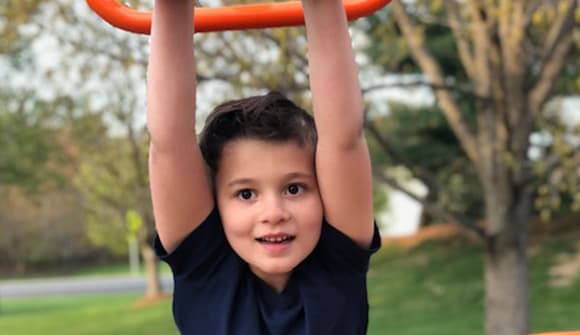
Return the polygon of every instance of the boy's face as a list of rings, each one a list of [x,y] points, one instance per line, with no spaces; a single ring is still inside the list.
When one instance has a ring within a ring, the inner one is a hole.
[[[302,147],[293,141],[281,142],[270,142],[252,139],[241,139],[226,144],[222,152],[219,170],[216,176],[217,201],[227,239],[236,253],[247,262],[254,273],[260,278],[274,287],[279,286],[279,282],[285,283],[294,268],[310,254],[319,240],[323,213],[315,172],[312,148],[306,145]]]

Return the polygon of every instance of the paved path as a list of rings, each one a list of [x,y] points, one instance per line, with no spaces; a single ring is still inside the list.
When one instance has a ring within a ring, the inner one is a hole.
[[[145,279],[142,277],[128,277],[78,278],[57,278],[26,280],[0,281],[0,298],[13,297],[25,297],[76,294],[99,293],[143,292],[145,289]],[[171,276],[162,276],[161,280],[162,288],[166,291],[171,291],[173,288],[173,282]]]

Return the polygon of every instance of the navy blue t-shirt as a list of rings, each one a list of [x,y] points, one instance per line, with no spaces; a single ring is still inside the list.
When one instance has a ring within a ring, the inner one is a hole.
[[[361,248],[345,235],[327,223],[323,222],[320,240],[311,254],[295,268],[283,292],[279,294],[251,272],[248,265],[233,251],[226,239],[217,209],[214,209],[204,222],[183,241],[173,253],[167,254],[157,237],[155,244],[156,253],[171,266],[174,277],[173,314],[177,326],[181,334],[222,335],[230,334],[311,335],[341,334],[348,335],[366,334],[368,319],[368,307],[366,277],[370,255],[380,247],[380,238],[376,227],[370,250]]]

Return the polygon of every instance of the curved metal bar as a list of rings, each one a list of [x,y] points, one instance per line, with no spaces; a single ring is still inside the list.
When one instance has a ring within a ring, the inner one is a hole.
[[[304,24],[304,15],[300,1],[285,2],[266,4],[241,5],[222,7],[201,7],[195,9],[196,13],[194,22],[195,32],[205,32],[231,30],[258,29],[271,27],[296,26]],[[124,5],[118,0],[87,0],[88,6],[109,24],[126,31],[142,34],[149,34],[151,26],[151,13],[135,10]],[[392,0],[344,0],[344,6],[349,20],[354,20],[361,17],[369,15],[387,5]]]

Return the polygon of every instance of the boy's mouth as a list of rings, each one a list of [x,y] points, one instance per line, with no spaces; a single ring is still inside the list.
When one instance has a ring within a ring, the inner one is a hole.
[[[295,236],[289,235],[272,235],[270,236],[266,236],[260,237],[255,239],[257,242],[271,244],[281,244],[288,243],[295,239]]]

